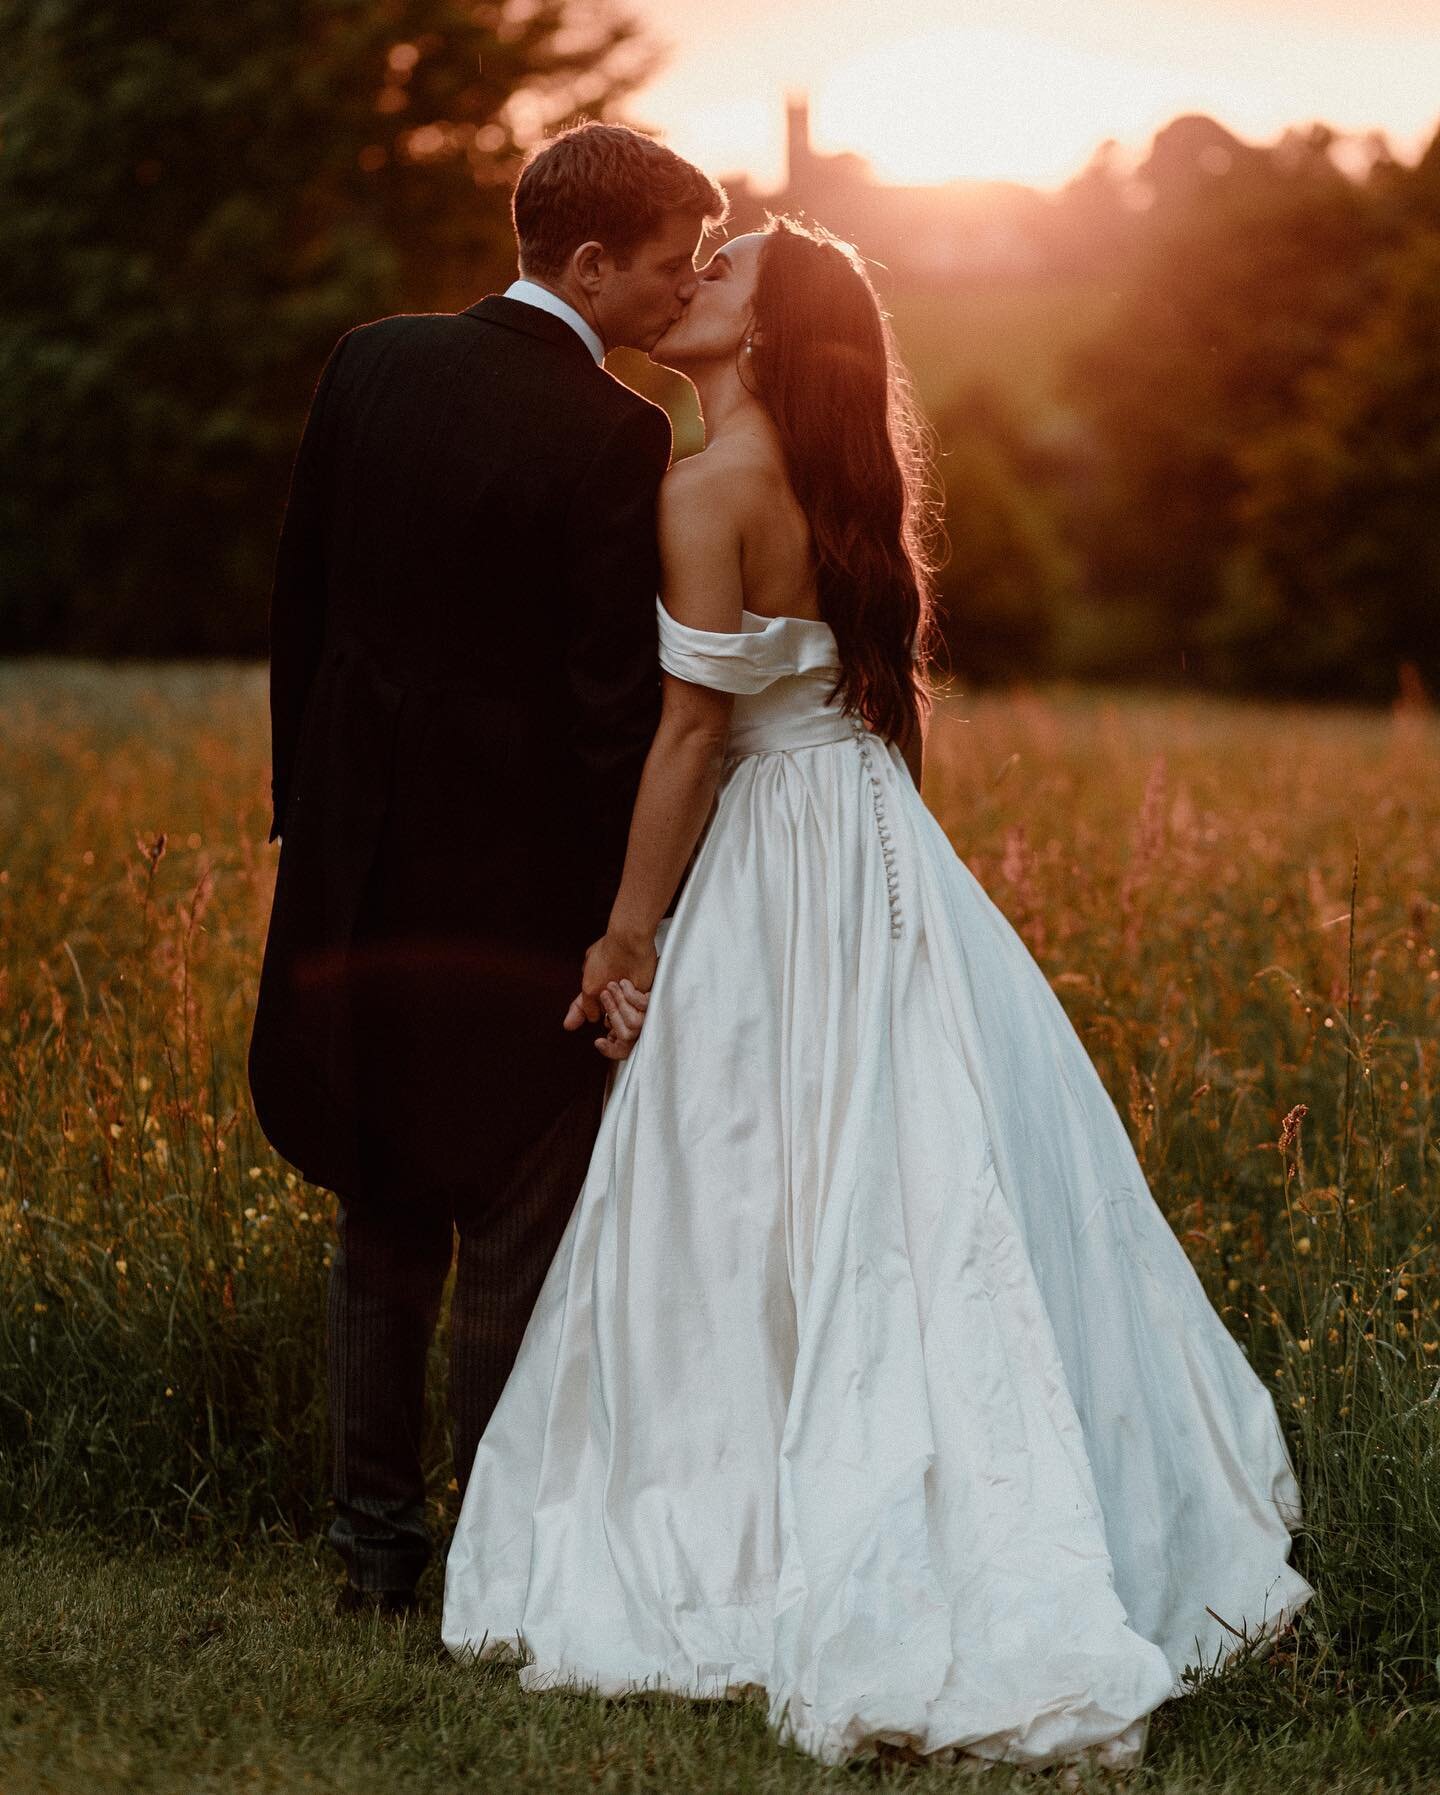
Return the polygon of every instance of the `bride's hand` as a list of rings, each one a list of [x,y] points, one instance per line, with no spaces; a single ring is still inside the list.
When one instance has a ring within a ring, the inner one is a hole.
[[[648,993],[639,991],[628,978],[607,985],[602,1001],[609,1026],[608,1035],[596,1039],[596,1048],[606,1057],[617,1061],[628,1056],[638,1038],[644,1023],[644,1013],[649,1000]]]

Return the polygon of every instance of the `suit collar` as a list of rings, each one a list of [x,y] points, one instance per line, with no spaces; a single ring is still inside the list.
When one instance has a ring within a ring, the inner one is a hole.
[[[595,329],[572,305],[542,284],[523,277],[511,283],[502,296],[519,300],[557,317],[569,324],[589,350],[597,365],[603,363],[606,348]]]
[[[491,323],[554,345],[577,357],[584,366],[599,370],[590,350],[571,326],[560,318],[523,301],[496,294],[488,296],[463,310],[460,315]]]

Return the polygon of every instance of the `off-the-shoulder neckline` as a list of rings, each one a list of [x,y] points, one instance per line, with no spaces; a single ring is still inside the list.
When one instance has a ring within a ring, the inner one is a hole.
[[[808,618],[785,614],[771,615],[756,613],[742,607],[742,617],[752,617],[766,626],[775,623],[790,623],[817,626],[828,630],[830,626],[822,618]]]
[[[657,603],[671,625],[696,635],[713,636],[751,635],[764,633],[774,626],[789,624],[821,629],[832,634],[829,624],[822,619],[814,619],[788,615],[767,615],[753,612],[742,606],[742,620],[751,619],[760,629],[744,629],[734,632],[724,632],[698,629],[675,618],[657,597]]]

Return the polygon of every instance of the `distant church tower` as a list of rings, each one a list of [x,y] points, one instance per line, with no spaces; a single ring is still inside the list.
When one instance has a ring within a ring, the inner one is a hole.
[[[786,95],[786,133],[787,155],[786,190],[793,190],[807,186],[813,171],[814,157],[810,142],[810,110],[808,93]]]

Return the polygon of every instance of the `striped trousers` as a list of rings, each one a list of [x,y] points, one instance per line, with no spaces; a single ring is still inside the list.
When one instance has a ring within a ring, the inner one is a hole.
[[[455,1473],[462,1495],[480,1437],[506,1382],[543,1280],[585,1179],[603,1105],[606,1065],[597,1061],[596,1075],[514,1163],[458,1194],[396,1188],[340,1198],[339,1241],[331,1266],[327,1319],[328,1392],[332,1453],[334,1517],[328,1536],[356,1585],[367,1590],[411,1590],[431,1555],[421,1451],[426,1364],[458,1231],[459,1249],[450,1317],[449,1402]]]

